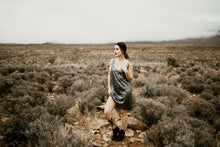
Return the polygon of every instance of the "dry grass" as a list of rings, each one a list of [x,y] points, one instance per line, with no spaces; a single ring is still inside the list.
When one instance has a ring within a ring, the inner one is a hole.
[[[63,118],[69,108],[76,105],[79,109],[78,115],[84,115],[83,119],[88,115],[97,115],[97,111],[96,107],[106,101],[108,68],[110,59],[114,58],[112,50],[114,44],[92,45],[39,44],[20,45],[12,44],[0,44],[0,108],[1,118],[0,127],[1,141],[0,146],[25,146],[29,145],[36,146],[89,146],[91,142],[90,130],[76,128],[76,126],[67,123]],[[164,44],[128,43],[128,53],[134,66],[134,79],[132,84],[135,92],[134,116],[147,124],[149,128],[146,132],[145,145],[164,146],[216,146],[216,135],[220,130],[220,103],[219,99],[220,95],[220,73],[219,68],[220,58],[219,45],[200,44]]]

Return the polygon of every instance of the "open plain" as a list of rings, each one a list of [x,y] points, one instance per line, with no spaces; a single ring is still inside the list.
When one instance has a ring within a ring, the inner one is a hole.
[[[127,52],[134,67],[134,78],[132,82],[134,105],[133,111],[129,113],[129,121],[125,139],[121,142],[111,141],[111,128],[103,113],[104,105],[107,99],[107,77],[110,60],[114,57],[113,48],[115,44],[55,44],[51,43],[39,44],[0,44],[0,139],[0,146],[118,146],[185,146],[189,147],[200,146],[220,146],[220,44],[206,41],[201,42],[162,42],[158,43],[146,42],[127,43],[128,48]],[[120,121],[117,111],[114,111],[119,127]]]

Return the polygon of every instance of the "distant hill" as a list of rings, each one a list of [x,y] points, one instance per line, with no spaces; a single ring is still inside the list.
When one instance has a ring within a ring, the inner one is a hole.
[[[213,36],[205,38],[190,38],[178,40],[168,41],[161,41],[164,43],[178,43],[185,44],[185,43],[189,44],[187,43],[192,44],[211,44],[220,45],[220,35],[216,35],[214,36]]]
[[[144,43],[150,44],[161,43],[176,44],[205,44],[216,45],[220,45],[220,34],[217,34],[217,35],[209,37],[199,38],[189,38],[177,40],[163,41],[141,41],[133,42],[129,42],[127,43],[136,44],[146,44]]]

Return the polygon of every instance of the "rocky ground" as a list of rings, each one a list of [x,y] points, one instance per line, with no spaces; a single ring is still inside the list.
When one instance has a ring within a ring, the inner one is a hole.
[[[97,109],[101,110],[95,114],[97,115],[88,117],[84,120],[85,121],[75,118],[75,111],[77,111],[77,108],[75,107],[70,108],[67,113],[65,117],[67,120],[75,126],[81,127],[85,129],[86,127],[92,134],[92,140],[93,146],[139,146],[143,145],[145,134],[145,130],[147,129],[147,125],[133,117],[132,113],[128,113],[128,126],[125,132],[125,138],[124,140],[119,142],[111,140],[112,133],[112,129],[110,124],[105,117],[103,112],[104,110],[104,104],[97,107]],[[119,127],[121,124],[119,113],[114,109],[113,114],[116,118],[116,122]]]

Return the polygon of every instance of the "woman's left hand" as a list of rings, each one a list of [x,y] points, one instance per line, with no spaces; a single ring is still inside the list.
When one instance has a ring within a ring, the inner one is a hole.
[[[121,66],[121,70],[125,72],[126,74],[128,72],[127,68],[125,66]]]

